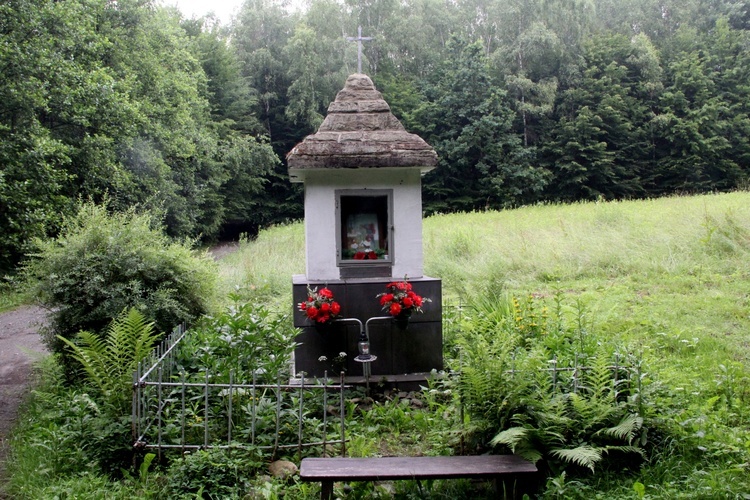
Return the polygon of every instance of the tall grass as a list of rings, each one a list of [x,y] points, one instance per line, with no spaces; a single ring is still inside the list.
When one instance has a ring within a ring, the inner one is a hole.
[[[739,266],[746,271],[750,268],[745,258],[750,252],[750,193],[665,198],[655,200],[532,206],[510,211],[444,215],[425,219],[424,236],[425,265],[428,273],[443,278],[448,292],[456,295],[469,296],[498,291],[545,287],[549,283],[614,279],[632,274],[651,276],[725,270]]]
[[[281,306],[283,310],[291,306],[291,292],[292,274],[305,274],[304,229],[303,223],[292,223],[273,227],[263,230],[254,240],[246,239],[241,242],[238,250],[220,261],[220,279],[224,289],[224,295],[235,293],[247,299],[262,300],[272,306]]]
[[[557,289],[578,297],[592,310],[601,327],[626,340],[638,340],[648,349],[668,346],[677,353],[710,355],[718,351],[737,361],[750,361],[744,345],[750,341],[750,291],[750,192],[737,192],[728,194],[665,198],[652,200],[531,206],[515,210],[429,216],[424,222],[424,258],[426,274],[443,279],[445,301],[466,300],[509,293],[550,295]],[[242,242],[239,251],[221,261],[220,272],[226,294],[237,289],[243,296],[287,308],[291,306],[291,275],[304,273],[304,235],[302,222],[264,229],[255,240]]]
[[[674,355],[675,366],[684,361],[686,368],[705,358],[749,363],[750,355],[746,349],[750,336],[750,192],[738,192],[729,194],[666,198],[657,200],[534,206],[511,211],[445,215],[429,218],[425,222],[425,266],[428,274],[443,278],[446,299],[470,299],[507,293],[549,295],[555,290],[562,290],[587,304],[601,329],[624,341],[640,343],[645,351],[661,356],[666,351]]]
[[[631,201],[529,206],[515,210],[439,215],[425,219],[423,235],[426,274],[443,279],[445,301],[455,301],[507,295],[550,297],[559,292],[584,305],[596,330],[616,342],[637,346],[672,392],[714,394],[732,380],[735,392],[749,391],[750,341],[750,192],[736,193]],[[220,263],[226,285],[255,289],[285,308],[291,307],[291,274],[304,272],[304,236],[301,222],[263,231],[255,241],[245,242],[238,253]],[[730,378],[722,370],[737,372]]]
[[[649,390],[645,403],[661,423],[662,435],[648,435],[649,443],[658,443],[661,452],[640,470],[626,474],[619,470],[604,470],[589,481],[565,483],[565,476],[549,479],[548,497],[580,498],[636,498],[642,486],[648,498],[728,498],[750,490],[750,479],[745,471],[750,460],[750,351],[750,193],[739,193],[641,201],[534,206],[511,211],[440,215],[424,220],[425,270],[428,275],[443,278],[445,301],[484,299],[492,311],[509,296],[532,297],[534,301],[553,301],[562,296],[562,312],[586,327],[594,341],[604,339],[623,346],[643,359],[644,379]],[[242,242],[238,251],[218,262],[224,295],[232,293],[286,312],[291,306],[291,275],[305,272],[303,224],[295,223],[266,229],[254,240]],[[57,473],[79,460],[77,432],[90,430],[58,424],[54,419],[86,401],[63,393],[50,395],[48,402],[37,397],[26,414],[46,424],[43,429],[29,430],[32,446],[16,448],[13,468],[26,470],[15,474],[13,491],[44,491],[25,498],[76,497],[81,486]],[[110,484],[103,480],[95,488],[114,492],[103,497],[121,498],[143,487],[133,482]],[[419,429],[404,428],[401,434],[391,425],[382,425],[394,434],[388,446],[401,446],[411,434],[419,435]],[[48,439],[52,430],[74,444],[38,453],[58,441]],[[408,446],[392,452],[409,454]],[[50,478],[60,476],[60,482],[50,483]],[[295,497],[291,487],[286,496]]]

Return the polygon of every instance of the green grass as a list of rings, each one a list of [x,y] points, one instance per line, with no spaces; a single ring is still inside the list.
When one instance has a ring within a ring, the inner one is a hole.
[[[551,306],[561,297],[564,312],[572,317],[584,310],[591,340],[612,343],[643,357],[649,412],[659,424],[648,440],[659,444],[657,453],[640,471],[600,470],[592,477],[551,477],[544,498],[638,498],[639,485],[644,484],[645,498],[741,498],[750,488],[747,466],[750,461],[750,334],[750,192],[638,201],[534,206],[510,211],[444,215],[427,218],[424,223],[425,274],[443,279],[445,302],[454,303],[509,296],[528,297]],[[284,312],[291,309],[291,275],[305,273],[303,224],[295,223],[266,229],[254,240],[241,242],[239,250],[218,262],[224,297],[233,292],[246,300],[259,301]],[[397,404],[382,404],[360,414],[351,427],[354,433],[350,447],[355,454],[405,454],[444,451],[455,443],[455,407],[444,401],[431,403],[435,413],[416,413]],[[313,498],[317,490],[273,484],[289,498]],[[423,493],[413,485],[404,485],[403,497],[415,497]],[[20,460],[32,460],[33,450],[16,456]],[[27,479],[32,489],[34,467],[31,463]],[[354,486],[361,493],[372,486]],[[61,489],[80,487],[59,483]],[[113,496],[122,492],[112,485]]]
[[[446,300],[470,299],[487,294],[548,295],[558,290],[580,298],[588,307],[599,328],[609,335],[628,343],[639,342],[647,352],[669,350],[675,363],[701,364],[704,359],[713,368],[717,359],[748,364],[750,335],[750,193],[738,193],[690,197],[678,197],[644,201],[535,206],[511,211],[448,215],[430,218],[425,221],[425,267],[428,274],[443,278]]]
[[[291,292],[292,274],[305,274],[304,237],[304,229],[301,222],[271,227],[263,231],[254,239],[240,242],[239,249],[221,260],[219,273],[224,297],[233,292],[249,299],[265,301],[268,305],[286,310],[291,307]]]
[[[433,216],[424,221],[424,258],[426,274],[443,279],[445,302],[465,301],[486,295],[510,294],[548,296],[558,290],[579,298],[587,305],[600,328],[624,341],[642,343],[644,349],[654,349],[666,342],[688,355],[714,356],[718,352],[728,360],[747,363],[750,358],[750,268],[750,192],[638,201],[535,206],[500,212],[482,212]],[[242,242],[240,250],[220,261],[220,272],[225,294],[237,289],[246,296],[266,300],[283,308],[291,307],[291,274],[304,274],[304,236],[302,222],[263,230],[256,240]],[[695,348],[685,350],[682,339],[691,343],[698,338]]]
[[[19,284],[11,281],[10,283],[0,284],[0,313],[2,313],[16,308],[20,306],[31,302],[28,292],[24,287]]]
[[[590,497],[593,490],[620,497],[633,496],[632,484],[638,480],[647,486],[646,493],[655,497],[688,497],[691,491],[713,492],[720,497],[731,497],[750,485],[742,460],[750,451],[750,442],[746,437],[750,415],[743,407],[750,395],[750,192],[738,192],[727,194],[667,198],[654,200],[536,206],[500,212],[482,212],[433,216],[424,221],[425,274],[443,279],[445,302],[464,302],[487,296],[534,296],[545,301],[560,291],[568,304],[582,303],[597,337],[641,352],[651,380],[659,380],[651,404],[681,409],[667,419],[687,436],[657,462],[646,466],[639,477],[623,477],[610,473],[579,487]],[[274,291],[279,305],[290,308],[291,274],[304,272],[304,236],[301,222],[263,232],[257,241],[246,242],[237,254],[221,263],[227,285]]]

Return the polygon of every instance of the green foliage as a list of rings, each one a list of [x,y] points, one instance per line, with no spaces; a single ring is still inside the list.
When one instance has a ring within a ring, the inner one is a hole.
[[[186,332],[185,338],[175,347],[171,370],[173,383],[187,383],[185,387],[174,385],[171,394],[165,394],[160,416],[163,424],[160,430],[163,441],[175,444],[203,444],[206,437],[211,444],[225,444],[231,431],[232,439],[245,445],[250,444],[272,448],[279,443],[285,445],[297,443],[299,424],[299,394],[267,388],[254,390],[248,387],[254,381],[259,384],[286,384],[296,333],[289,316],[271,312],[267,307],[250,302],[242,302],[232,297],[235,302],[224,311],[204,318]],[[323,436],[320,409],[302,415],[302,428],[304,436]],[[225,385],[204,393],[204,383]],[[152,426],[146,439],[154,442],[157,429]],[[321,393],[305,393],[305,399],[318,398]],[[245,385],[230,389],[226,384]],[[279,442],[274,438],[279,428]],[[206,396],[210,402],[205,406]]]
[[[71,357],[79,363],[84,375],[80,377],[85,384],[93,388],[99,401],[112,407],[111,412],[125,414],[132,399],[131,392],[134,372],[138,363],[150,353],[160,334],[154,330],[154,323],[147,323],[144,317],[138,310],[131,308],[115,318],[107,329],[103,338],[99,335],[91,332],[81,331],[75,336],[75,342],[63,337],[58,337],[72,353]]]
[[[125,209],[135,204],[163,211],[168,235],[213,240],[302,216],[302,190],[288,182],[283,157],[321,122],[329,102],[355,67],[356,45],[345,40],[360,26],[373,40],[363,45],[364,71],[374,78],[406,128],[423,136],[439,153],[440,167],[425,178],[425,205],[430,212],[510,207],[546,200],[630,199],[688,192],[728,191],[747,186],[750,157],[748,15],[743,3],[730,0],[677,2],[666,7],[649,0],[439,2],[418,0],[366,2],[314,0],[302,12],[267,0],[245,1],[232,26],[222,26],[212,19],[183,20],[176,9],[141,0],[9,0],[0,11],[0,165],[0,272],[9,273],[28,252],[31,239],[57,233],[62,215],[72,213],[76,197],[111,198],[114,208]]]
[[[220,313],[204,317],[190,329],[188,337],[181,343],[175,359],[177,370],[191,376],[209,373],[214,382],[228,382],[231,372],[236,382],[250,383],[255,373],[258,381],[264,380],[274,384],[288,369],[292,353],[296,345],[294,338],[296,331],[292,326],[290,316],[276,313],[259,304],[241,301],[238,296],[232,296],[233,304]]]
[[[186,245],[170,241],[155,224],[154,217],[131,210],[109,214],[105,207],[88,202],[81,204],[78,214],[65,220],[59,237],[52,240],[37,240],[38,252],[26,268],[26,274],[36,299],[42,304],[52,309],[51,323],[46,340],[54,352],[64,353],[63,344],[56,337],[70,339],[82,329],[101,336],[109,322],[127,308],[135,308],[154,323],[157,332],[169,332],[178,324],[191,322],[207,310],[214,294],[215,268],[207,255],[195,255]]]
[[[25,411],[26,418],[19,422],[19,426],[14,433],[11,449],[12,460],[10,490],[19,493],[19,497],[24,497],[22,492],[41,488],[58,488],[69,477],[81,474],[119,476],[121,468],[129,466],[132,456],[130,416],[117,413],[109,405],[78,388],[72,388],[64,384],[62,366],[55,357],[49,357],[44,366],[43,385],[34,391]],[[37,498],[45,498],[44,493]]]
[[[0,80],[0,162],[2,169],[0,176],[0,273],[10,272],[29,249],[31,239],[56,234],[62,215],[72,213],[77,196],[101,201],[108,196],[113,206],[123,210],[136,204],[165,212],[165,229],[170,236],[215,239],[227,219],[223,204],[235,195],[249,201],[262,197],[258,185],[279,160],[268,147],[245,136],[259,134],[262,128],[254,115],[256,101],[249,85],[243,79],[235,52],[228,46],[226,32],[182,21],[173,9],[163,8],[150,1],[130,0],[107,2],[100,0],[11,0],[0,8],[0,66],[3,76]],[[230,217],[251,215],[245,211]]]
[[[186,455],[181,459],[175,461],[168,470],[168,481],[166,489],[171,498],[184,498],[188,496],[192,498],[241,498],[241,494],[247,489],[248,483],[253,477],[261,465],[260,458],[256,452],[250,451],[214,449],[216,450],[200,450]]]
[[[488,443],[493,446],[503,445],[512,451],[559,474],[568,464],[594,471],[596,465],[612,455],[617,459],[635,456],[634,465],[644,456],[645,434],[643,415],[639,414],[643,388],[634,382],[641,373],[633,366],[622,361],[610,367],[610,362],[619,360],[619,355],[612,356],[609,345],[592,346],[583,339],[580,303],[573,319],[558,316],[562,310],[558,301],[551,318],[530,296],[524,303],[514,298],[510,305],[496,298],[497,308],[490,307],[491,301],[480,302],[475,319],[467,319],[467,331],[459,335],[461,358],[460,397],[472,419],[472,430],[480,446],[487,432],[495,434]]]
[[[428,212],[464,211],[485,207],[511,206],[520,202],[533,200],[534,194],[545,185],[544,174],[533,166],[533,152],[522,150],[520,138],[512,132],[512,115],[504,105],[506,93],[495,85],[490,76],[490,69],[480,43],[471,44],[454,37],[448,45],[448,56],[434,82],[430,82],[424,91],[426,98],[409,120],[420,125],[416,131],[437,150],[440,166],[425,179],[425,206]]]
[[[747,472],[750,395],[746,343],[748,324],[746,232],[750,204],[747,192],[642,201],[533,206],[511,211],[445,215],[425,220],[426,266],[429,274],[444,277],[444,296],[482,298],[460,308],[444,308],[451,314],[444,319],[447,366],[457,367],[464,348],[464,372],[472,369],[468,352],[493,379],[476,376],[476,387],[492,395],[493,401],[465,400],[479,410],[489,409],[518,433],[551,441],[542,431],[564,428],[568,419],[590,424],[591,439],[558,447],[568,451],[584,446],[606,448],[592,475],[584,464],[573,465],[554,457],[552,461],[567,471],[553,473],[540,486],[539,498],[592,499],[738,497],[750,489]],[[7,488],[13,498],[49,498],[79,492],[87,498],[163,498],[164,473],[152,470],[148,491],[131,480],[115,483],[98,475],[99,466],[90,457],[78,421],[84,421],[84,431],[99,433],[88,413],[93,399],[65,386],[58,372],[54,386],[38,389],[11,440],[13,454],[7,465],[13,472]],[[346,425],[354,432],[347,449],[359,455],[466,452],[486,452],[488,441],[502,430],[489,427],[474,411],[460,420],[456,386],[434,384],[421,396],[428,413],[388,399],[378,410],[358,392],[347,403],[347,413],[357,417]],[[301,268],[304,242],[301,223],[265,229],[256,241],[243,243],[237,253],[219,263],[230,290],[240,284],[244,296],[269,305],[276,296],[282,309],[289,309],[291,298],[278,293],[288,281],[289,266]],[[570,394],[574,378],[561,375],[557,381],[562,396],[529,401],[529,419],[518,424],[496,403],[519,386],[529,394],[554,385],[549,369],[549,352],[558,352],[558,366],[574,367],[576,352],[586,353],[578,365],[593,368],[578,378],[576,397]],[[406,497],[479,498],[476,485],[438,481],[430,483],[397,482],[395,494]],[[320,493],[317,485],[256,481],[250,485],[258,495],[312,498]],[[479,247],[460,259],[443,248],[472,248],[472,239]],[[618,402],[635,410],[621,416],[609,402],[616,391]],[[627,356],[620,345],[633,345],[638,356]],[[365,496],[376,488],[363,484],[354,488]],[[614,365],[622,366],[617,385],[612,378]],[[642,462],[632,444],[645,451],[648,460]],[[496,363],[482,359],[483,349],[495,356]],[[517,370],[513,386],[506,383],[511,369]],[[626,377],[626,367],[641,375]],[[463,431],[475,431],[473,443]],[[76,416],[63,420],[61,410]]]

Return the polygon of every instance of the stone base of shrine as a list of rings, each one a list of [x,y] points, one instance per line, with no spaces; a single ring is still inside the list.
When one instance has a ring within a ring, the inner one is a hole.
[[[432,372],[414,373],[399,375],[385,375],[365,377],[361,374],[347,375],[344,378],[344,384],[350,386],[367,386],[379,392],[383,392],[387,390],[410,391],[418,391],[423,387],[427,387],[433,382],[437,380],[442,380],[448,376],[443,372]],[[322,379],[305,377],[305,385],[309,385],[312,383],[323,383]],[[302,385],[302,378],[291,377],[289,381],[289,385]],[[332,377],[329,372],[328,383],[339,383],[340,377]]]
[[[385,291],[386,286],[394,278],[361,278],[323,282],[309,281],[302,275],[294,275],[293,280],[294,326],[301,330],[296,340],[300,345],[295,349],[295,373],[305,372],[306,376],[321,377],[326,373],[332,378],[337,378],[343,369],[349,377],[363,376],[363,363],[357,362],[360,327],[355,321],[337,321],[324,328],[311,323],[296,306],[308,296],[308,288],[329,288],[333,293],[336,301],[340,303],[342,318],[355,318],[367,325],[371,354],[378,358],[370,364],[370,382],[376,382],[384,377],[428,373],[433,370],[443,370],[442,343],[442,285],[440,279],[426,277],[409,280],[416,294],[432,299],[422,307],[424,314],[412,314],[405,328],[394,321],[382,311],[377,295]],[[368,318],[383,317],[368,322]]]

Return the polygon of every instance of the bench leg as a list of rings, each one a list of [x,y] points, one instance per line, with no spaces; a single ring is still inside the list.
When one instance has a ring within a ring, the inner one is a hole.
[[[334,498],[333,493],[333,481],[322,481],[321,486],[321,500],[331,500]]]
[[[518,480],[514,478],[504,478],[494,477],[492,480],[492,484],[494,492],[496,498],[504,500],[508,500],[520,498],[519,493],[519,487]]]

